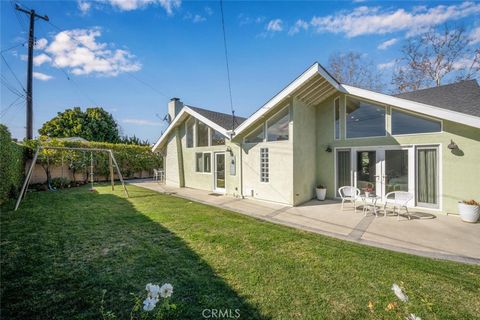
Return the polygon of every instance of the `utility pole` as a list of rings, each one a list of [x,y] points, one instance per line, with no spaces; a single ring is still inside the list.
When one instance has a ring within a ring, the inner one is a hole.
[[[16,10],[20,11],[29,15],[30,21],[29,30],[28,53],[27,83],[26,111],[26,138],[29,140],[33,138],[33,118],[32,95],[32,86],[33,64],[33,49],[35,40],[34,37],[34,26],[35,18],[39,18],[49,22],[48,16],[41,16],[36,14],[35,10],[27,10],[22,8],[16,3]]]

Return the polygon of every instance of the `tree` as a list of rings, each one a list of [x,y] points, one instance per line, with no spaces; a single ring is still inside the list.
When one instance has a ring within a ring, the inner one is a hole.
[[[87,108],[84,113],[80,108],[76,107],[72,109],[68,109],[63,112],[59,112],[57,116],[43,124],[42,128],[38,131],[41,135],[53,138],[80,137],[90,141],[107,142],[116,142],[120,139],[119,134],[119,129],[118,125],[111,114],[99,107],[93,108]]]
[[[480,49],[472,47],[470,38],[466,35],[464,28],[461,27],[451,30],[446,24],[439,33],[433,29],[416,37],[408,39],[401,51],[403,55],[397,62],[397,67],[394,72],[392,80],[392,84],[397,92],[402,92],[416,90],[428,87],[438,86],[456,81],[464,80],[473,78],[479,75],[480,67]]]
[[[385,88],[385,84],[382,73],[377,69],[373,62],[360,53],[350,51],[352,52],[342,53],[338,52],[330,55],[328,62],[328,68],[333,77],[337,79],[339,82],[370,90],[382,92]]]

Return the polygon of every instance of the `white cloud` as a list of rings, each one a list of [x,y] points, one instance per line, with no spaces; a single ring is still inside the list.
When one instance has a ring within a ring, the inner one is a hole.
[[[366,1],[367,0],[354,0],[351,2],[356,3],[362,3]]]
[[[383,42],[379,45],[378,45],[377,49],[384,50],[398,42],[399,41],[395,38],[394,38],[387,40]]]
[[[213,14],[213,10],[209,7],[207,5],[204,9],[207,15],[211,16]]]
[[[158,126],[162,125],[162,122],[148,120],[144,119],[140,119],[129,118],[121,120],[123,123],[130,124],[146,126]]]
[[[343,33],[348,37],[353,37],[370,34],[386,34],[394,32],[403,31],[407,32],[407,36],[411,36],[424,31],[430,28],[452,20],[457,20],[469,16],[474,16],[480,14],[480,3],[468,2],[461,3],[448,6],[444,5],[439,5],[429,8],[416,8],[409,12],[403,8],[394,10],[393,9],[381,10],[380,7],[374,7],[360,6],[351,11],[342,10],[333,15],[323,16],[320,17],[314,16],[309,24],[318,32]]]
[[[35,41],[34,49],[41,50],[42,50],[46,47],[48,43],[47,39],[43,38],[41,38]]]
[[[262,23],[264,22],[266,18],[263,16],[259,16],[255,18],[247,15],[243,13],[240,13],[237,17],[240,26],[251,24],[253,23],[258,24]]]
[[[97,42],[96,38],[101,36],[101,32],[99,28],[91,29],[78,29],[62,31],[54,36],[54,39],[45,50],[52,58],[51,65],[58,68],[69,68],[72,73],[78,75],[84,75],[93,74],[109,76],[116,76],[121,73],[128,72],[134,72],[141,69],[141,65],[129,51],[122,49],[113,49],[105,43]]]
[[[87,1],[82,0],[78,0],[77,3],[78,7],[82,14],[87,14],[88,12],[91,8],[91,3]]]
[[[155,4],[159,5],[166,11],[168,15],[172,15],[174,10],[180,8],[181,4],[181,0],[99,0],[102,2],[106,2],[114,7],[123,11],[130,11],[146,7],[146,6]]]
[[[183,17],[184,20],[188,20],[193,22],[194,23],[198,23],[203,22],[207,20],[204,16],[197,14],[195,14],[195,15],[189,12],[187,12]]]
[[[291,27],[288,32],[289,35],[293,35],[301,31],[302,30],[308,30],[309,26],[308,22],[305,21],[301,19],[300,19],[295,22],[294,26]]]
[[[43,81],[47,81],[53,78],[52,76],[38,72],[33,72],[33,78]]]
[[[283,21],[280,19],[276,19],[269,21],[266,27],[267,32],[268,31],[275,32],[281,32],[283,29]]]
[[[469,38],[470,40],[469,44],[472,45],[479,43],[480,43],[480,27],[478,27],[474,29],[470,32]]]
[[[51,62],[52,60],[49,56],[44,53],[38,55],[33,57],[33,62],[35,66],[39,66],[46,62]]]
[[[379,64],[378,63],[377,68],[381,70],[390,69],[394,67],[395,65],[395,60],[392,60],[392,61],[384,63]]]

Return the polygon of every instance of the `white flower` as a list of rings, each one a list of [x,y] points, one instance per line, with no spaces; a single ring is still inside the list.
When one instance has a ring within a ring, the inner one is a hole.
[[[150,311],[154,309],[156,305],[157,301],[158,303],[158,298],[152,298],[148,297],[144,300],[143,305],[144,303],[143,310],[148,311]]]
[[[405,318],[407,319],[405,320],[421,320],[421,318],[416,316],[415,314],[411,314]]]
[[[391,288],[394,292],[395,294],[401,301],[406,302],[408,301],[408,297],[403,293],[401,289],[398,285],[394,283]]]
[[[160,293],[161,297],[166,298],[171,296],[173,292],[173,286],[171,284],[167,283],[163,285],[162,286],[160,289]]]
[[[146,285],[146,289],[148,293],[148,296],[152,298],[158,298],[159,292],[160,292],[160,288],[159,285],[154,285],[150,283]]]

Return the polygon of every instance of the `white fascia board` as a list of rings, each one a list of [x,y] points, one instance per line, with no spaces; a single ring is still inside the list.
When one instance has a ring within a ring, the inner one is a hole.
[[[286,98],[307,81],[311,78],[317,74],[319,74],[333,86],[338,90],[342,92],[345,92],[341,85],[332,77],[325,70],[319,63],[316,63],[307,70],[288,85],[253,114],[246,120],[235,130],[237,135],[244,131],[248,128],[255,122],[263,116],[280,102]]]
[[[179,113],[173,120],[170,124],[167,129],[158,140],[152,148],[152,152],[155,152],[158,147],[162,145],[162,144],[170,133],[177,125],[180,122],[184,119],[184,115],[188,114],[192,116],[208,126],[213,129],[219,132],[227,138],[230,139],[230,134],[229,136],[228,131],[223,128],[200,114],[187,106],[184,106]]]
[[[412,101],[379,93],[343,84],[341,86],[345,89],[346,93],[354,96],[378,102],[395,107],[429,115],[459,123],[478,128],[480,128],[480,117],[473,116],[450,110],[430,105]]]

